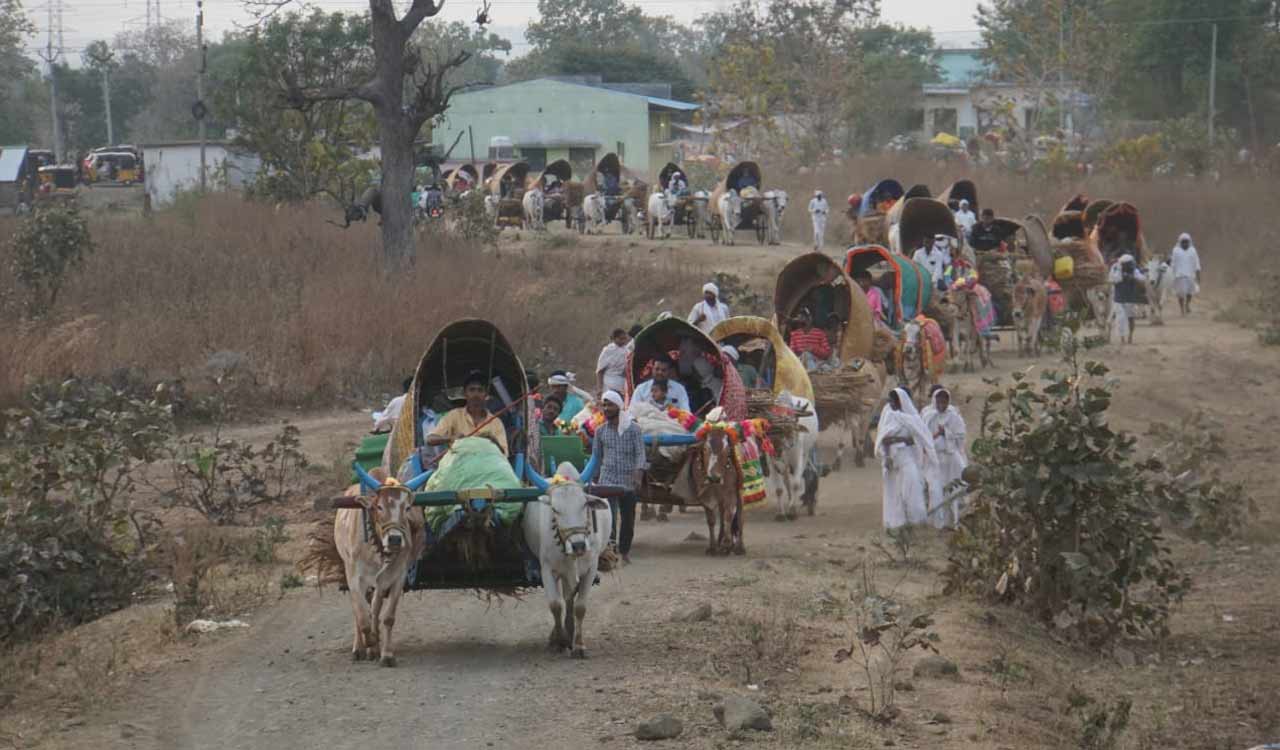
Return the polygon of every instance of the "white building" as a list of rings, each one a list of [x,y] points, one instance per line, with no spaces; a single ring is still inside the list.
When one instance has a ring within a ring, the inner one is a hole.
[[[1037,88],[993,81],[979,58],[979,49],[941,49],[934,56],[941,73],[942,82],[924,85],[922,93],[923,122],[922,137],[927,140],[940,133],[947,133],[964,139],[1012,124],[1025,131],[1035,127],[1037,117],[1050,98],[1068,102],[1066,117],[1066,132],[1074,131],[1073,113],[1088,105],[1087,98],[1068,88],[1059,94],[1055,86]]]
[[[140,145],[143,153],[145,190],[152,206],[157,208],[172,204],[179,191],[200,189],[200,146],[198,142],[171,142]],[[206,181],[208,190],[242,190],[256,175],[260,167],[260,160],[256,155],[234,150],[227,142],[207,142],[205,149]]]

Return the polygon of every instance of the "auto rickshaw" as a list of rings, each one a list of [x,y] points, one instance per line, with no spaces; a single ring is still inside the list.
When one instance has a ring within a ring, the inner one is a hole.
[[[138,157],[134,153],[122,151],[97,152],[92,155],[86,171],[86,175],[90,183],[104,182],[114,182],[126,185],[130,185],[139,181]]]
[[[77,169],[74,165],[66,164],[39,167],[38,172],[38,179],[39,185],[34,197],[38,200],[74,200],[77,193]]]

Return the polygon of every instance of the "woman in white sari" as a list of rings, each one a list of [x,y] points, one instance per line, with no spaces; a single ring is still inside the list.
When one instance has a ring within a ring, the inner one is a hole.
[[[883,521],[885,528],[892,529],[907,525],[924,523],[927,519],[925,472],[937,461],[933,442],[907,391],[898,387],[889,393],[889,403],[882,409],[875,445],[875,455],[881,460],[883,481]]]
[[[947,489],[952,482],[960,478],[967,464],[966,441],[966,425],[958,410],[951,405],[950,392],[944,388],[936,387],[933,393],[931,405],[923,409],[922,418],[931,436],[937,455],[937,462],[926,475],[929,490],[930,512],[930,521],[937,529],[958,525],[960,513],[959,499],[948,495]]]

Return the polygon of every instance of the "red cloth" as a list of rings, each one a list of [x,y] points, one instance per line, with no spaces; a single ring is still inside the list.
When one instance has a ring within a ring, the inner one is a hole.
[[[724,408],[726,418],[731,421],[740,421],[746,419],[747,415],[746,389],[732,360],[726,355],[721,352],[721,361],[723,368],[723,381],[724,385],[719,405]]]
[[[807,352],[811,353],[820,360],[828,359],[831,355],[831,347],[825,332],[815,327],[806,331],[801,329],[792,330],[788,345],[797,355]]]

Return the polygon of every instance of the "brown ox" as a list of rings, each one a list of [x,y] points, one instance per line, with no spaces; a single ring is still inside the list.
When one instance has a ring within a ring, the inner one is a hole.
[[[1013,317],[1019,354],[1029,356],[1040,356],[1040,333],[1043,320],[1048,308],[1047,290],[1044,283],[1037,277],[1028,275],[1021,278],[1015,285],[1013,293]]]
[[[398,603],[404,590],[406,573],[411,562],[421,556],[425,543],[425,523],[422,511],[413,506],[413,492],[393,480],[382,478],[386,475],[376,470],[371,474],[383,484],[373,495],[361,495],[359,485],[349,488],[344,496],[357,498],[362,508],[338,510],[334,521],[332,549],[313,549],[308,558],[321,561],[315,568],[322,573],[326,562],[337,563],[333,556],[340,558],[342,578],[334,577],[329,579],[348,586],[354,615],[352,659],[356,661],[378,658],[383,666],[395,666],[392,637]],[[313,537],[313,543],[323,548],[324,540]]]
[[[706,512],[709,542],[708,555],[746,554],[743,536],[744,519],[741,491],[744,481],[741,467],[732,442],[724,429],[711,428],[702,442],[692,447],[690,476],[695,496]]]

